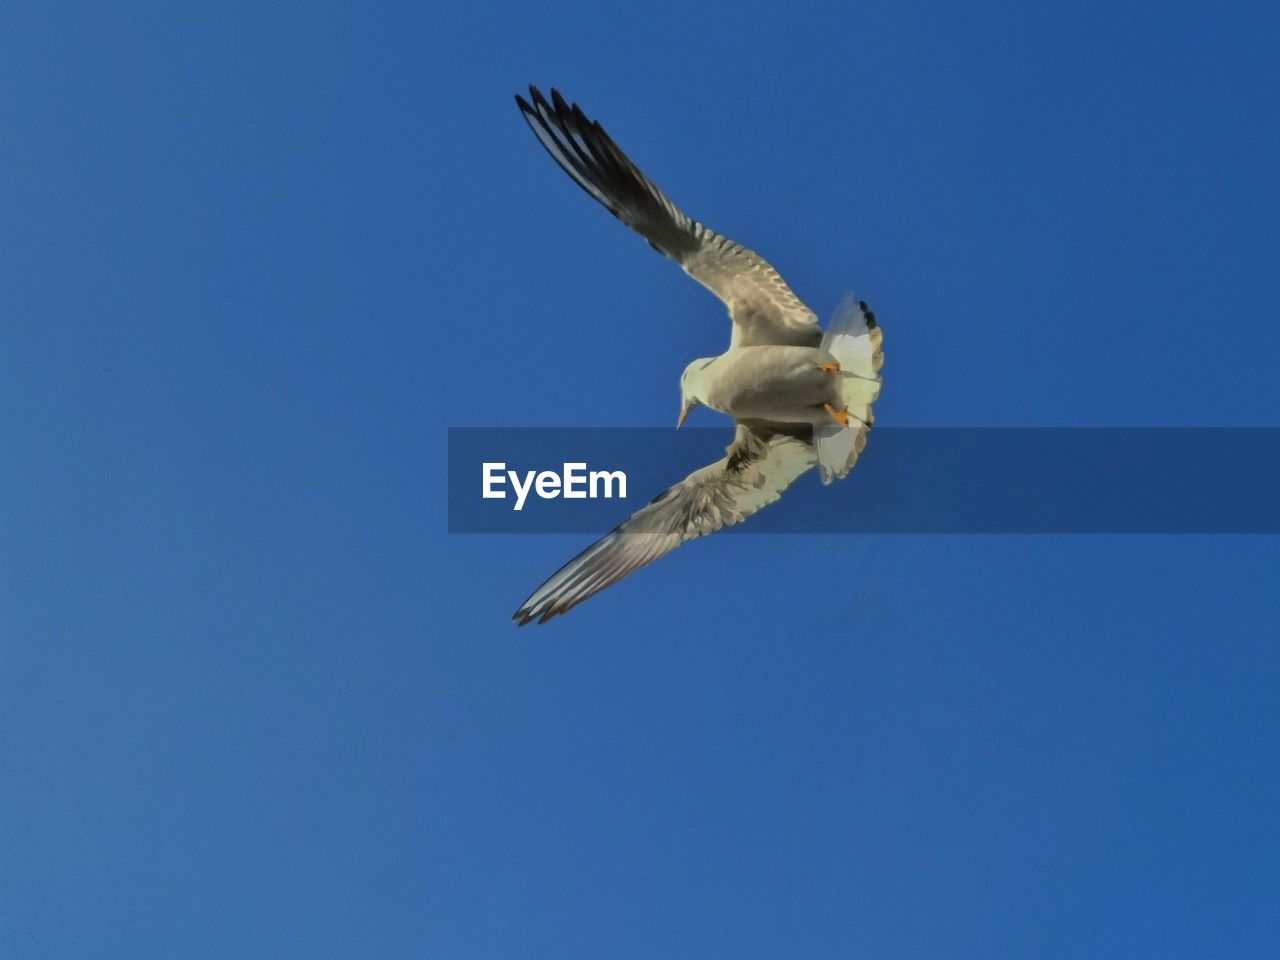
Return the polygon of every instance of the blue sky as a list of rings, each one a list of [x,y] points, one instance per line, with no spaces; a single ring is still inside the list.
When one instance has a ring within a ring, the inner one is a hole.
[[[684,363],[722,350],[728,327],[718,304],[578,192],[537,147],[510,99],[529,82],[556,86],[583,104],[687,212],[766,255],[823,315],[851,287],[873,304],[887,333],[882,424],[929,426],[1280,426],[1277,66],[1275,5],[861,3],[855,7],[713,3],[630,6],[380,4],[8,5],[0,15],[0,791],[0,953],[28,957],[1187,957],[1272,955],[1279,934],[1280,776],[1275,752],[1279,544],[1268,537],[737,536],[695,543],[539,631],[511,628],[513,607],[587,538],[445,534],[445,427],[671,424]],[[827,493],[833,510],[863,510],[855,476]]]

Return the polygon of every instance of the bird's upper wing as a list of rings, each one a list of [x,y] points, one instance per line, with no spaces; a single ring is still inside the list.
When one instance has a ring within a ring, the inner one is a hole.
[[[780,498],[783,491],[816,463],[810,427],[753,421],[750,426],[740,423],[724,458],[693,473],[664,492],[616,529],[571,560],[540,587],[518,609],[512,618],[522,626],[536,619],[541,623],[567,610],[685,542],[738,523]]]
[[[554,88],[549,102],[537,88],[530,86],[531,103],[516,95],[518,106],[539,141],[570,177],[621,221],[642,235],[655,249],[677,262],[687,273],[726,303],[733,322],[732,344],[744,346],[767,344],[817,345],[822,337],[815,314],[795,295],[774,268],[756,254],[686,216],[621,151],[597,122],[589,121],[577,104],[569,105]]]

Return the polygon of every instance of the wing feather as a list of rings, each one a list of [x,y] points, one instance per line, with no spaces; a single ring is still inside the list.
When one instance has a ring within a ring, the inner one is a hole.
[[[738,425],[734,440],[721,460],[691,473],[687,478],[667,490],[602,539],[586,548],[539,587],[512,617],[520,626],[536,620],[540,623],[565,612],[638,569],[654,561],[685,542],[738,523],[777,500],[791,483],[817,463],[808,429],[758,423]]]
[[[558,165],[587,193],[725,303],[733,321],[732,344],[744,346],[770,344],[817,345],[822,338],[816,315],[798,298],[774,268],[756,254],[688,217],[630,161],[597,121],[590,121],[577,104],[569,104],[554,88],[549,101],[536,87],[530,86],[530,102],[518,95],[515,99],[530,128]]]

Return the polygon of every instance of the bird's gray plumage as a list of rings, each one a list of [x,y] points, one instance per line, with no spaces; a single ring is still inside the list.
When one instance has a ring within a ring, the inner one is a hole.
[[[841,375],[874,381],[882,358],[874,317],[864,303],[846,300],[836,314],[844,317],[839,338],[834,325],[825,338],[816,317],[763,258],[687,216],[628,159],[601,127],[552,88],[550,100],[531,85],[530,100],[515,96],[519,109],[543,147],[577,185],[726,304],[732,323],[729,352],[721,356],[728,396],[744,397],[750,392],[732,379],[735,362],[745,372],[744,347],[808,348],[821,363],[839,343],[843,358],[858,372]],[[844,476],[862,449],[871,420],[869,404],[875,397],[865,391],[854,398],[865,406],[845,406],[860,425],[846,437],[834,464],[822,459],[833,428],[796,418],[776,421],[723,408],[737,420],[735,435],[723,458],[690,474],[570,561],[533,593],[514,615],[516,623],[545,622],[692,539],[735,525],[776,500],[798,477],[821,462],[824,483]],[[704,365],[689,378],[711,378]]]
[[[815,465],[815,454],[806,426],[762,423],[738,424],[734,439],[722,459],[698,470],[664,492],[609,534],[569,561],[521,605],[513,617],[521,626],[535,620],[543,623],[688,541],[738,523],[777,500],[792,482]]]
[[[516,102],[535,135],[563,170],[586,192],[725,303],[733,321],[732,346],[775,344],[817,346],[823,337],[815,314],[795,295],[774,268],[756,254],[688,217],[628,159],[598,123],[587,119],[577,104],[569,105],[554,88],[549,102],[536,87],[530,87],[531,102],[517,95]]]

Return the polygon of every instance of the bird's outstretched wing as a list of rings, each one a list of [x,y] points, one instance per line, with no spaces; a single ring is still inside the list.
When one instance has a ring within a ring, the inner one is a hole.
[[[677,262],[687,273],[726,303],[733,322],[732,344],[744,346],[772,344],[817,345],[822,337],[815,314],[800,301],[773,267],[756,254],[686,216],[622,152],[598,123],[588,120],[577,104],[569,105],[554,88],[549,102],[536,87],[530,86],[531,103],[516,95],[517,104],[536,136],[560,167],[581,187],[625,224],[641,234],[655,249]]]
[[[537,589],[512,617],[521,626],[533,621],[543,622],[562,613],[685,542],[738,523],[780,498],[788,486],[817,463],[808,425],[784,425],[753,421],[751,426],[740,423],[723,459],[697,470],[659,496],[602,539],[580,553]]]

